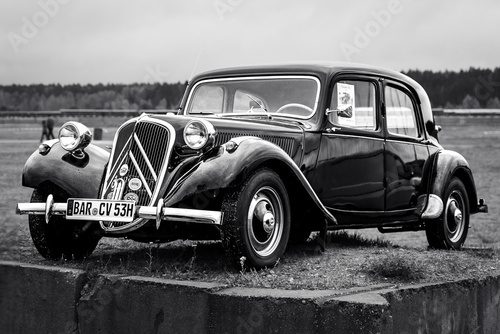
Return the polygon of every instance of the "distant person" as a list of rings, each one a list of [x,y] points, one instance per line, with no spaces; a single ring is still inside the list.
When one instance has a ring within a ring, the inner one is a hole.
[[[55,123],[53,119],[48,117],[46,125],[48,133],[47,138],[50,139],[55,139],[53,132],[54,127],[54,123]]]
[[[47,140],[49,139],[49,134],[47,126],[47,122],[48,121],[44,120],[42,122],[42,133],[41,137],[40,142],[43,142],[44,138]]]

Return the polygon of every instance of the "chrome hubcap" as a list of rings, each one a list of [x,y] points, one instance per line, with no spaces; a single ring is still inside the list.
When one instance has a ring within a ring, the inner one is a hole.
[[[451,242],[455,242],[459,241],[463,234],[465,226],[465,220],[463,216],[463,211],[465,207],[465,203],[461,193],[457,191],[453,191],[450,195],[447,201],[445,209],[445,222],[446,232]]]
[[[250,204],[247,217],[247,229],[252,249],[260,256],[267,256],[273,253],[280,243],[283,231],[283,205],[281,199],[276,191],[272,188],[267,186],[259,189],[254,195]]]

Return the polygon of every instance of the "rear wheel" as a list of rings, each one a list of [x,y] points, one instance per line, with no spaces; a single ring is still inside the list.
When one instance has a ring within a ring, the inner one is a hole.
[[[241,188],[230,191],[225,195],[222,205],[222,210],[224,214],[224,220],[222,228],[222,240],[227,252],[237,264],[244,255],[247,265],[258,268],[274,266],[284,252],[288,241],[290,230],[290,209],[288,196],[285,186],[279,177],[274,171],[267,169],[260,169],[247,179]]]
[[[426,234],[429,245],[434,248],[443,249],[460,249],[464,243],[468,233],[470,215],[469,202],[466,189],[462,181],[457,178],[453,178],[447,186],[444,196],[444,207],[442,215],[437,219],[426,222]]]
[[[52,260],[58,260],[62,258],[69,260],[73,259],[78,260],[88,257],[96,247],[101,237],[89,230],[85,231],[81,231],[81,223],[77,222],[68,222],[61,216],[52,216],[47,224],[43,215],[29,215],[29,227],[31,236],[34,244],[39,253],[45,258]],[[50,191],[42,189],[34,189],[30,202],[34,203],[45,202]],[[54,192],[54,199],[57,203],[66,201],[65,197]]]

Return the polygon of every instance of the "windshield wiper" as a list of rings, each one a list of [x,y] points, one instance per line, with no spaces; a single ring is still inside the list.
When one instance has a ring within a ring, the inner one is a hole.
[[[220,114],[220,117],[226,118],[227,116],[228,118],[235,117],[259,117],[263,118],[272,119],[272,115],[267,113],[253,113],[247,112],[249,113],[230,113]]]
[[[214,113],[212,112],[189,112],[188,116],[189,115],[214,115]]]
[[[246,95],[254,102],[258,104],[261,109],[262,109],[266,112],[268,112],[268,111],[262,104],[249,94],[244,94]]]

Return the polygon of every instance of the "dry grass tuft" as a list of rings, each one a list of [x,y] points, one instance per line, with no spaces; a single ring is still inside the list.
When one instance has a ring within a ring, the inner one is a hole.
[[[380,277],[403,282],[412,282],[422,280],[425,276],[425,268],[423,264],[413,258],[408,254],[390,254],[382,257],[367,265],[366,272],[370,275],[376,277]]]

